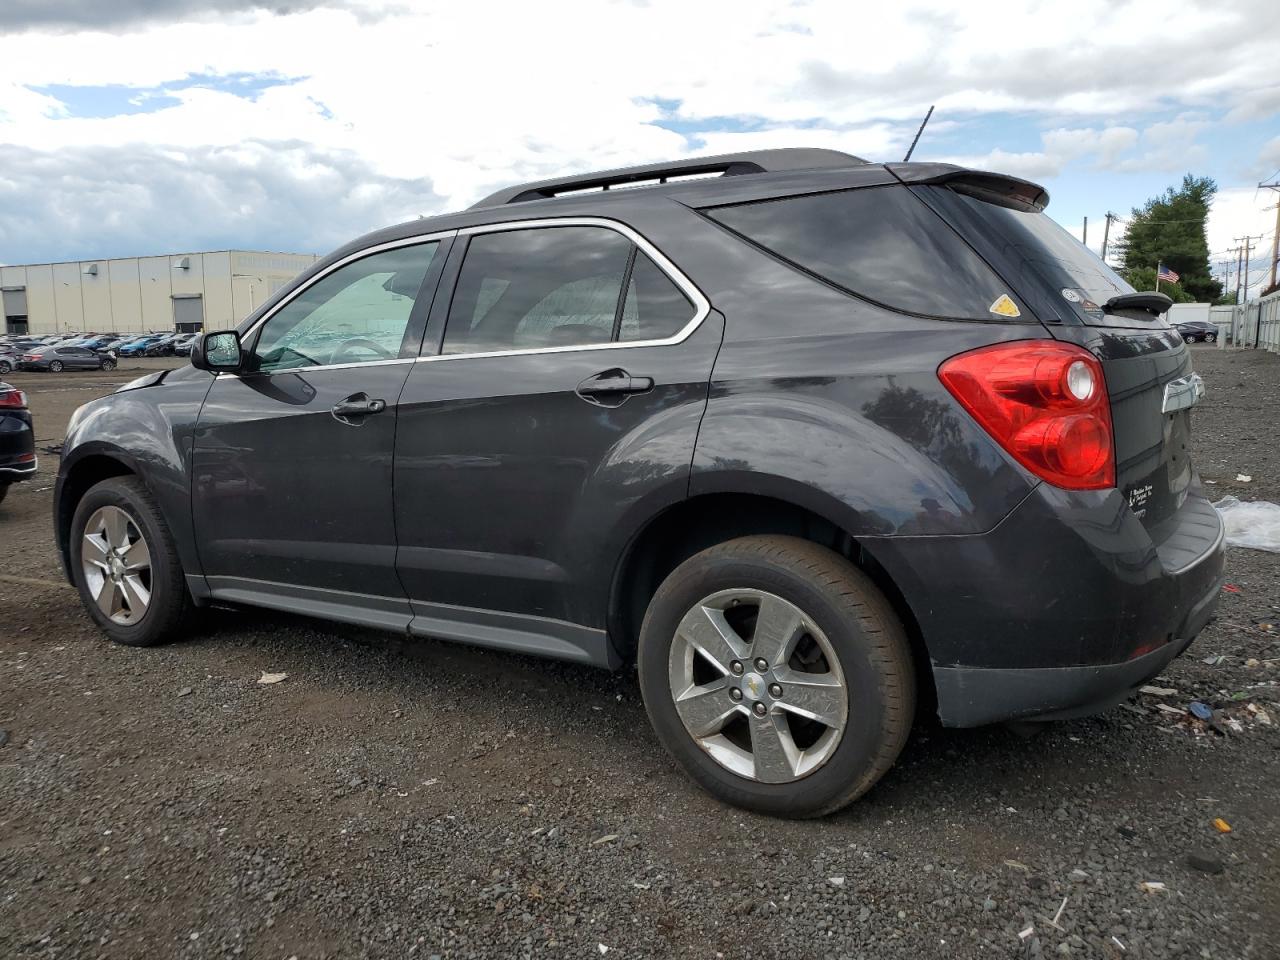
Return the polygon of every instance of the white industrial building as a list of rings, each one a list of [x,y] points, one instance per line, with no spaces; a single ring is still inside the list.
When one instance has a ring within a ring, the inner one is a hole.
[[[0,289],[6,333],[46,334],[215,330],[232,327],[314,261],[315,255],[231,250],[225,251],[29,265],[0,266]]]

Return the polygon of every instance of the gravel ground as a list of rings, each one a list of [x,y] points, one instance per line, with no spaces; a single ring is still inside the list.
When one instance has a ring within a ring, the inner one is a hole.
[[[993,957],[1280,958],[1280,623],[1277,555],[1233,549],[1219,617],[1157,684],[1175,689],[1025,740],[1002,728],[947,732],[922,719],[898,766],[862,801],[823,822],[780,822],[725,808],[696,789],[670,763],[650,734],[634,677],[435,643],[407,643],[320,622],[256,613],[211,613],[190,641],[147,651],[110,645],[93,629],[60,577],[48,519],[56,456],[44,455],[39,478],[12,490],[0,517],[0,883],[0,957],[600,957]],[[1280,357],[1196,348],[1210,396],[1195,416],[1197,462],[1217,493],[1280,501]],[[73,407],[139,371],[10,377],[31,394],[42,445],[57,441]],[[1182,707],[1195,696],[1223,709],[1225,735],[1157,706]],[[258,684],[263,671],[287,673],[278,685]]]

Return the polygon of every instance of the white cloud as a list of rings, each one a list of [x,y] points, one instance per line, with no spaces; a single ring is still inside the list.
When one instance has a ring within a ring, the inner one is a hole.
[[[0,36],[0,142],[23,147],[0,176],[18,180],[53,160],[64,175],[56,187],[66,208],[99,209],[103,197],[79,195],[72,184],[93,182],[102,169],[71,173],[70,162],[100,163],[117,149],[173,158],[198,178],[207,163],[232,161],[240,144],[307,144],[316,156],[343,157],[344,196],[356,198],[359,181],[424,186],[435,210],[463,206],[499,185],[568,171],[631,164],[691,153],[786,145],[830,146],[874,159],[900,158],[925,106],[939,104],[918,158],[936,159],[949,126],[998,111],[1014,111],[1028,125],[1053,117],[1038,151],[995,151],[961,160],[1034,178],[1056,176],[1069,166],[1185,168],[1204,120],[1196,115],[1156,124],[1136,122],[1156,108],[1232,111],[1244,117],[1274,84],[1272,17],[1264,0],[1224,4],[1086,1],[1070,4],[852,5],[847,0],[607,3],[586,0],[525,4],[477,0],[464,4],[269,0],[292,15],[275,16],[253,0],[216,0],[200,5],[131,0],[108,6],[76,0],[9,0],[0,22],[27,30]],[[168,89],[178,102],[155,112],[93,119],[68,116],[66,106],[31,87],[109,85]],[[269,73],[293,80],[249,98],[178,83],[188,76]],[[128,184],[119,171],[107,170],[125,219],[148,216],[130,200],[157,190],[141,167]],[[299,211],[301,236],[319,236],[323,205]],[[1181,29],[1162,33],[1153,53],[1151,31],[1174,19]],[[27,256],[10,241],[0,254],[11,259]],[[677,101],[674,116],[665,117],[657,102]],[[53,234],[54,223],[31,224],[33,231]],[[675,120],[687,136],[654,123]],[[218,223],[222,212],[205,209],[202,219]]]

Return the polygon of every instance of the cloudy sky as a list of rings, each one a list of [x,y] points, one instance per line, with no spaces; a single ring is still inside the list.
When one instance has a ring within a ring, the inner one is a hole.
[[[467,205],[498,186],[553,174],[764,146],[827,146],[875,160],[900,160],[925,108],[938,105],[915,158],[956,161],[1038,179],[1052,192],[1051,215],[1078,234],[1085,215],[1095,249],[1107,209],[1123,214],[1190,171],[1215,178],[1223,188],[1210,225],[1210,245],[1219,260],[1237,235],[1273,233],[1275,194],[1255,186],[1280,174],[1280,27],[1272,0],[1004,2],[870,4],[851,0],[624,0],[436,3],[407,0],[4,0],[0,5],[0,262],[20,263],[236,247],[321,253],[376,226]]]

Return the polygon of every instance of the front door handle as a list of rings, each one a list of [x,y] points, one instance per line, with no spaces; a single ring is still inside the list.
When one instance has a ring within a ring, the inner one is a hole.
[[[386,408],[386,402],[381,399],[369,399],[365,393],[356,393],[340,401],[331,408],[332,415],[341,421],[362,418],[369,415],[383,412]]]
[[[578,395],[592,402],[620,402],[630,395],[648,392],[654,388],[653,378],[632,376],[620,367],[602,372],[583,381],[576,387]]]

